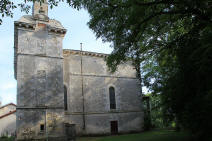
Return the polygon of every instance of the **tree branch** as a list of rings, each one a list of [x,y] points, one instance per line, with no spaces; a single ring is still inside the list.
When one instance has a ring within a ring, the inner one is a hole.
[[[134,1],[136,2],[134,3],[140,6],[150,6],[160,4],[177,4],[177,2],[175,2],[172,0],[163,0],[159,1],[147,2]]]
[[[185,14],[190,12],[187,10],[181,11],[183,10],[177,10],[175,11],[166,11],[168,12],[164,11],[161,11],[153,14],[148,17],[139,23],[142,24],[148,22],[148,21],[157,16],[162,15],[171,14],[169,15],[180,14]]]
[[[109,6],[113,8],[117,8],[119,6],[115,6],[108,2],[107,4],[107,2],[103,0],[98,0],[103,4]]]

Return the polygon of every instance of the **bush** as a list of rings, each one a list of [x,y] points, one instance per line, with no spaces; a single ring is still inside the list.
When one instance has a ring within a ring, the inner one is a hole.
[[[9,136],[2,136],[1,138],[0,136],[0,141],[14,141],[15,139],[15,137],[13,136],[7,137]]]

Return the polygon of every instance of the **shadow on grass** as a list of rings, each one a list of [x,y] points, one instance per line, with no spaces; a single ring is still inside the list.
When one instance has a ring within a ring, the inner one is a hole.
[[[11,137],[2,136],[4,137],[0,137],[0,141],[14,141],[15,139],[16,138],[11,136]]]
[[[177,132],[173,130],[153,130],[155,131],[141,132],[143,133],[133,134],[120,135],[114,136],[96,137],[82,137],[77,139],[77,141],[189,141],[190,139],[190,135],[186,132]]]

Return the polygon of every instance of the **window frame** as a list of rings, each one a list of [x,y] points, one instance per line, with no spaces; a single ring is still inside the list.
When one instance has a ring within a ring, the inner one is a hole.
[[[109,88],[109,96],[110,106],[110,110],[115,110],[116,108],[116,96],[115,87],[111,86]]]

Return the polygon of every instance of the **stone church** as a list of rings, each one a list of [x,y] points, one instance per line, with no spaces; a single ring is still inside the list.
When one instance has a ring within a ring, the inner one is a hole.
[[[17,81],[17,100],[16,123],[16,128],[17,140],[46,139],[53,140],[66,139],[70,127],[74,128],[77,135],[90,135],[111,134],[135,132],[142,131],[143,121],[143,115],[141,97],[141,87],[138,79],[136,76],[136,71],[133,67],[130,62],[125,63],[118,66],[118,70],[114,73],[109,72],[105,62],[106,54],[67,49],[63,50],[62,45],[66,30],[59,21],[48,18],[48,5],[46,1],[43,3],[34,2],[32,15],[27,15],[22,17],[14,23],[14,57],[15,77]]]

